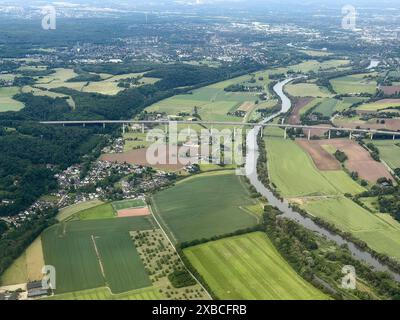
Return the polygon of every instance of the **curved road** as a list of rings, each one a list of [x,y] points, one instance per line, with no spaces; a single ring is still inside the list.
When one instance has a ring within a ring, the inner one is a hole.
[[[398,281],[400,281],[400,275],[392,271],[385,265],[381,263],[369,253],[360,249],[351,242],[336,234],[318,225],[311,219],[303,216],[292,209],[287,201],[282,201],[274,196],[274,194],[264,186],[262,182],[258,178],[257,169],[257,163],[259,155],[259,150],[257,142],[257,137],[262,127],[258,125],[247,134],[247,150],[245,171],[247,176],[251,183],[261,195],[265,197],[270,205],[277,207],[283,213],[283,217],[293,220],[300,224],[304,227],[325,237],[330,240],[335,242],[339,245],[347,244],[354,258],[365,262],[372,266],[375,270],[389,272]],[[292,77],[275,85],[273,89],[280,98],[282,102],[282,107],[281,111],[264,119],[261,124],[266,123],[274,119],[280,115],[288,112],[291,107],[291,101],[285,94],[283,91],[285,85],[294,80]]]

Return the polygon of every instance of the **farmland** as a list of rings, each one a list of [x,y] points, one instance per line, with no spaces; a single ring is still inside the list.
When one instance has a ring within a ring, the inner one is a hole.
[[[332,85],[334,90],[339,94],[358,94],[365,93],[374,94],[377,90],[377,82],[373,79],[370,78],[371,74],[357,74],[353,75],[342,77],[331,80]]]
[[[0,112],[11,111],[17,111],[23,108],[24,104],[20,102],[13,99],[13,96],[18,93],[19,93],[19,89],[16,87],[0,87]]]
[[[264,300],[313,300],[328,299],[325,295],[301,278],[280,255],[264,233],[252,233],[246,235],[228,238],[185,249],[184,253],[191,263],[202,276],[213,291],[221,299],[241,300],[245,299]]]
[[[328,90],[322,87],[320,87],[313,83],[302,83],[298,84],[290,84],[285,87],[285,91],[292,96],[299,97],[318,97],[322,98],[331,97],[332,95]]]
[[[70,218],[77,213],[84,210],[101,205],[103,202],[99,200],[91,200],[93,201],[88,201],[75,204],[72,205],[65,208],[61,209],[58,215],[57,214],[57,219],[58,221],[62,221],[66,220]]]
[[[103,219],[107,219],[114,218],[115,214],[113,208],[111,204],[103,204],[98,206],[83,210],[79,212],[77,216],[78,216],[80,220],[90,220]]]
[[[362,208],[350,200],[345,198],[326,199],[325,200],[311,201],[304,205],[304,208],[311,214],[332,223],[341,230],[352,233],[356,237],[366,242],[370,247],[378,252],[384,253],[399,260],[400,260],[400,253],[398,249],[400,242],[400,224],[392,219],[392,223],[387,223],[388,214],[386,219],[379,215],[373,214]]]
[[[101,287],[106,285],[110,287],[112,291],[117,293],[149,286],[151,283],[130,237],[129,232],[136,230],[145,230],[154,228],[150,219],[136,217],[132,218],[108,219],[80,221],[74,221],[58,224],[46,230],[42,235],[43,250],[45,263],[55,266],[57,271],[57,288],[56,293],[62,293],[89,289]]]
[[[400,99],[384,99],[375,102],[362,105],[357,108],[357,110],[362,111],[371,111],[375,112],[387,109],[399,107],[400,109]]]
[[[110,289],[105,287],[100,287],[102,288],[91,289],[80,291],[61,294],[56,295],[43,300],[92,300],[160,300],[164,299],[163,295],[159,293],[158,289],[151,287],[140,289],[130,291],[118,294],[113,294]]]
[[[0,278],[0,285],[4,286],[9,285],[25,283],[29,281],[40,280],[42,277],[42,268],[44,264],[41,239],[39,237],[32,243],[18,259],[13,262],[13,263]]]
[[[325,172],[319,171],[315,166],[309,155],[303,151],[299,145],[292,141],[267,136],[265,140],[267,148],[267,152],[270,178],[272,182],[283,196],[288,197],[320,196],[323,195],[336,195],[346,193],[357,193],[363,190],[360,186],[349,177],[341,170]],[[303,170],[297,170],[300,166]]]
[[[242,184],[240,178],[233,173],[227,172],[220,172],[216,173],[208,173],[185,179],[173,187],[160,192],[153,196],[152,207],[154,212],[159,220],[170,232],[175,242],[182,242],[211,237],[226,234],[241,229],[251,227],[257,224],[257,216],[248,209],[258,202],[250,198],[247,190]]]
[[[400,146],[397,146],[399,142],[390,140],[375,140],[374,139],[373,144],[377,146],[380,152],[380,156],[385,162],[392,169],[400,168]]]

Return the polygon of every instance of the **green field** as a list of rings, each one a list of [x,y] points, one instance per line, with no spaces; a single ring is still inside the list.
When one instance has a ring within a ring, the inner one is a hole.
[[[19,88],[17,87],[0,87],[0,112],[11,111],[17,111],[23,108],[24,104],[18,101],[13,99],[13,96],[18,93],[19,93]]]
[[[307,73],[312,71],[315,72],[322,70],[341,68],[346,66],[349,64],[349,60],[339,60],[331,59],[333,60],[329,60],[321,62],[320,62],[316,60],[309,60],[298,64],[293,66],[288,67],[288,71],[289,70],[296,72],[300,72]]]
[[[316,168],[311,158],[296,142],[289,140],[285,140],[267,135],[265,139],[267,149],[269,173],[271,181],[278,189],[281,194],[285,197],[301,197],[308,196],[337,195],[347,193],[356,194],[365,190],[355,182],[343,171],[321,171]]]
[[[356,74],[353,75],[332,79],[331,82],[334,90],[339,94],[356,94],[367,93],[374,94],[377,89],[377,83],[375,80],[366,78],[369,74]]]
[[[393,169],[400,168],[400,146],[396,144],[400,144],[399,140],[394,141],[392,140],[373,140],[373,144],[377,146],[380,152],[380,156],[385,162],[389,167]]]
[[[324,99],[321,103],[316,109],[315,107],[315,112],[320,112],[323,116],[330,117],[336,112],[341,112],[349,108],[354,104],[358,102],[363,101],[363,98],[353,97],[345,97],[341,99],[334,99],[332,98],[328,99]]]
[[[247,190],[240,178],[233,173],[223,171],[221,172],[203,174],[188,178],[168,189],[157,193],[153,198],[152,204],[153,210],[160,222],[166,226],[170,231],[172,238],[176,242],[182,242],[211,237],[230,233],[236,230],[250,227],[257,224],[257,213],[252,214],[250,209],[258,202],[250,198]]]
[[[78,216],[80,220],[89,220],[104,219],[108,219],[116,217],[112,204],[108,203],[109,204],[103,204],[95,207],[89,208],[79,212],[77,215]]]
[[[152,222],[149,218],[136,217],[134,218],[104,219],[100,220],[72,221],[58,224],[44,231],[42,235],[42,239],[44,258],[46,264],[55,266],[57,273],[57,288],[56,293],[65,293],[107,286],[114,292],[118,293],[150,286],[151,283],[128,232],[138,230],[148,230],[153,228]]]
[[[163,296],[156,288],[152,287],[135,290],[119,294],[114,294],[110,292],[109,288],[104,287],[100,288],[86,290],[68,293],[56,295],[43,300],[162,300],[165,298]]]
[[[225,92],[224,89],[233,84],[246,84],[249,86],[260,86],[264,88],[264,92],[268,90],[269,78],[269,74],[267,71],[254,74],[255,83],[251,85],[248,81],[252,78],[251,74],[224,81],[195,90],[187,94],[177,95],[159,102],[145,109],[150,112],[164,112],[169,115],[177,115],[182,112],[192,115],[195,107],[203,120],[226,121],[242,121],[242,118],[228,115],[229,112],[235,111],[245,102],[254,102],[258,100],[258,93],[254,92]]]
[[[328,297],[301,278],[282,257],[265,234],[258,232],[216,241],[185,249],[184,253],[192,264],[202,276],[215,294],[221,299],[226,300],[315,300],[329,299]]]
[[[127,200],[115,202],[112,203],[112,205],[115,211],[131,208],[136,208],[145,207],[146,205],[145,201],[144,201],[140,199],[135,199],[133,200]]]
[[[59,213],[56,218],[58,221],[62,221],[67,220],[72,217],[77,213],[84,210],[91,208],[96,207],[103,204],[103,202],[99,200],[90,200],[92,201],[88,201],[79,203],[60,209]]]
[[[337,198],[324,200],[311,201],[303,206],[309,213],[333,224],[345,232],[349,232],[361,240],[365,241],[370,247],[378,252],[383,253],[400,260],[400,250],[398,250],[400,243],[400,224],[386,215],[379,215],[371,213],[356,204],[352,201],[346,198]]]
[[[357,107],[357,110],[364,111],[375,111],[375,112],[387,109],[389,108],[398,107],[400,108],[400,99],[385,99],[366,104],[360,105],[362,106]]]
[[[290,84],[285,87],[285,91],[292,96],[297,97],[320,97],[322,98],[331,97],[332,95],[326,88],[320,87],[313,83],[301,83],[299,84]]]

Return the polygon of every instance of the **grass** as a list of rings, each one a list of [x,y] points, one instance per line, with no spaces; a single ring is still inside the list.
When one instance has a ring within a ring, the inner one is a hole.
[[[380,152],[381,159],[383,159],[388,166],[393,169],[400,168],[400,146],[399,146],[395,144],[400,142],[399,141],[387,140],[372,140],[373,144],[377,146]]]
[[[400,245],[400,224],[396,221],[387,215],[379,215],[371,213],[356,204],[352,201],[346,198],[337,198],[324,200],[312,201],[304,205],[304,208],[311,214],[332,223],[337,227],[345,232],[349,232],[361,240],[366,242],[368,246],[380,253],[384,253],[398,260],[400,259],[400,252],[398,249]]]
[[[73,108],[75,108],[75,103],[73,99],[70,96],[58,93],[53,92],[46,90],[44,90],[30,86],[25,86],[20,90],[24,93],[30,93],[36,96],[47,96],[51,98],[66,98],[69,105]]]
[[[299,114],[301,115],[305,114],[305,113],[313,108],[319,103],[325,100],[322,98],[316,98],[311,101],[306,105],[302,108],[300,109]]]
[[[288,67],[289,70],[296,72],[301,72],[305,73],[312,72],[310,71],[316,72],[320,70],[334,69],[348,65],[349,61],[350,60],[339,60],[331,59],[333,60],[328,60],[323,62],[319,62],[316,60],[309,60],[293,66]]]
[[[389,99],[385,99],[366,104],[364,104],[358,107],[357,110],[364,111],[375,111],[375,112],[383,110],[394,107],[400,107],[400,99],[395,100]]]
[[[184,253],[193,265],[202,276],[213,291],[220,299],[227,300],[313,300],[328,299],[328,297],[301,278],[282,257],[265,234],[258,232],[216,241],[185,249]]]
[[[290,84],[285,87],[285,91],[292,96],[297,97],[323,97],[321,98],[331,97],[332,95],[326,88],[320,87],[315,84],[311,83],[302,83],[298,84]]]
[[[327,117],[331,117],[336,110],[336,108],[339,102],[339,100],[335,99],[325,99],[315,110],[315,112],[321,113],[322,115]]]
[[[19,284],[42,279],[42,268],[44,265],[44,260],[43,255],[41,238],[39,237],[28,247],[20,257],[16,259],[10,267],[5,271],[1,277],[0,282],[2,286]]]
[[[257,224],[257,214],[251,215],[245,207],[253,205],[258,202],[250,198],[247,190],[242,184],[240,178],[233,173],[228,171],[222,171],[203,174],[188,178],[168,189],[160,192],[155,195],[152,202],[154,212],[162,223],[169,229],[173,239],[177,242],[191,241],[196,239],[207,238],[232,232],[236,230],[247,228]]]
[[[124,293],[118,294],[113,294],[108,287],[102,287],[98,288],[80,291],[61,294],[46,298],[43,300],[162,300],[165,298],[163,296],[156,288],[152,287],[129,291]]]
[[[95,207],[89,208],[79,212],[77,215],[78,216],[80,220],[90,220],[105,219],[116,218],[115,213],[112,204],[108,203],[109,204],[103,204]]]
[[[131,208],[135,208],[142,207],[146,206],[146,204],[143,200],[139,199],[136,199],[132,200],[127,200],[123,201],[115,202],[112,204],[113,208],[116,211]]]
[[[12,111],[16,111],[20,110],[24,108],[24,104],[12,98],[15,94],[19,93],[19,88],[17,87],[0,87],[0,112]]]
[[[56,218],[59,221],[64,221],[70,218],[76,214],[77,213],[81,211],[101,205],[103,202],[99,200],[92,200],[90,201],[83,202],[75,204],[74,204],[65,208],[61,209],[59,213]]]
[[[334,90],[339,94],[356,94],[367,93],[374,94],[377,89],[377,83],[375,80],[365,78],[372,74],[356,74],[348,76],[341,77],[331,80],[332,85]]]
[[[137,230],[148,230],[154,228],[151,219],[140,217],[129,218],[75,221],[58,224],[44,231],[42,235],[44,258],[46,264],[55,266],[57,273],[57,288],[56,293],[65,293],[107,286],[114,292],[119,292],[147,287],[151,284],[131,238],[129,232]]]
[[[145,109],[150,112],[164,112],[169,115],[177,115],[182,112],[192,114],[195,107],[203,120],[226,121],[242,121],[242,118],[228,115],[229,112],[234,111],[243,103],[248,101],[251,102],[258,100],[258,94],[245,92],[225,92],[224,89],[233,84],[247,83],[252,78],[250,74],[239,77],[194,90],[189,94],[177,95],[173,97],[163,100]],[[267,87],[270,81],[267,72],[259,72],[254,75],[256,82],[254,85],[261,86],[268,90]]]
[[[269,173],[271,181],[277,188],[284,197],[297,197],[312,196],[335,195],[346,193],[356,194],[365,190],[342,171],[335,171],[323,172],[318,170],[315,166],[312,160],[305,151],[293,141],[266,136],[266,142],[268,157]]]

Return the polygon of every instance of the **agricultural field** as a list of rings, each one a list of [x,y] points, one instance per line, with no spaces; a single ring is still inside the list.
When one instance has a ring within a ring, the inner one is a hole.
[[[90,208],[80,211],[77,215],[77,217],[81,220],[88,220],[107,219],[111,219],[115,217],[116,217],[112,204],[108,203],[106,204],[102,204],[98,206]]]
[[[60,211],[56,218],[59,221],[64,221],[69,219],[75,215],[75,214],[84,210],[99,206],[100,205],[104,204],[102,201],[98,200],[90,200],[92,201],[88,201],[75,204],[72,205],[62,209],[60,209]]]
[[[400,168],[400,142],[399,140],[395,141],[391,140],[372,140],[373,144],[379,148],[380,154],[381,159],[393,170],[397,168]]]
[[[336,112],[341,112],[347,109],[348,109],[354,104],[358,102],[363,101],[363,98],[353,97],[345,97],[341,99],[336,99],[332,98],[328,99],[324,99],[319,106],[315,108],[315,112],[321,113],[323,116],[330,117]]]
[[[113,294],[151,286],[151,282],[130,236],[130,231],[141,230],[148,230],[154,228],[152,220],[148,218],[136,217],[134,218],[106,219],[97,220],[75,221],[61,223],[51,227],[43,232],[42,239],[44,258],[46,264],[55,266],[57,271],[57,287],[56,294],[109,286]]]
[[[288,70],[292,71],[297,72],[307,73],[312,71],[315,72],[322,70],[341,68],[345,67],[349,64],[350,60],[337,60],[331,59],[333,60],[329,60],[321,62],[320,62],[316,60],[309,60],[293,66],[288,67]]]
[[[317,169],[310,156],[294,141],[273,137],[268,133],[265,139],[267,150],[268,161],[270,180],[284,197],[295,198],[295,197],[316,196],[337,195],[347,193],[355,194],[365,190],[355,182],[340,169],[331,171],[321,171]],[[303,170],[297,170],[300,166]]]
[[[0,112],[12,111],[16,111],[20,110],[24,108],[24,104],[18,101],[13,99],[13,96],[20,92],[18,87],[0,87]]]
[[[375,94],[377,90],[377,82],[373,78],[369,78],[374,74],[356,74],[348,76],[342,77],[330,80],[334,90],[339,94],[359,94],[364,93]]]
[[[164,225],[169,232],[174,242],[184,242],[204,238],[208,238],[233,232],[240,229],[244,229],[256,225],[258,221],[257,213],[253,213],[251,210],[258,201],[250,198],[249,194],[240,177],[236,176],[234,172],[224,171],[219,172],[207,173],[188,178],[178,183],[173,187],[160,192],[154,195],[152,201],[152,207],[153,211],[160,223]]]
[[[296,97],[315,97],[324,98],[331,97],[332,95],[326,88],[320,87],[313,83],[301,83],[299,84],[290,84],[285,87],[285,91],[290,95]]]
[[[44,300],[86,300],[84,301],[93,300],[165,300],[164,296],[160,293],[158,289],[151,287],[135,290],[130,291],[118,294],[113,294],[108,287],[102,287],[101,288],[91,289],[81,291],[59,294],[43,299]]]
[[[371,213],[356,204],[352,200],[345,198],[330,199],[314,201],[310,201],[303,206],[309,213],[333,224],[339,229],[352,234],[361,240],[366,242],[370,247],[378,252],[383,253],[400,261],[400,252],[398,249],[400,245],[400,224],[388,215],[379,215]]]
[[[184,254],[205,280],[212,290],[220,299],[233,300],[326,300],[328,297],[301,278],[282,257],[265,234],[258,232],[240,236],[228,238],[184,249]]]
[[[378,101],[366,104],[364,104],[358,107],[357,108],[358,111],[365,111],[376,112],[386,110],[384,109],[399,108],[400,110],[400,99],[383,99]]]
[[[20,257],[16,259],[13,263],[3,274],[0,279],[0,286],[4,286],[20,284],[28,282],[42,279],[42,268],[44,265],[44,260],[43,255],[41,238],[39,237],[30,245]]]
[[[309,50],[300,50],[300,52],[301,52],[308,55],[308,56],[315,57],[324,57],[332,55],[332,53],[325,51]]]
[[[195,90],[191,93],[179,95],[163,100],[147,108],[147,112],[164,112],[169,115],[176,116],[180,113],[186,113],[191,116],[196,108],[198,113],[203,120],[226,121],[241,121],[244,119],[232,115],[228,115],[228,113],[236,111],[245,103],[253,103],[258,100],[258,92],[227,92],[223,90],[231,85],[238,84],[245,84],[253,78],[250,74],[236,78],[221,82]],[[269,83],[268,73],[264,72],[259,72],[254,75],[255,84],[248,84],[249,86],[262,86],[266,90]]]

